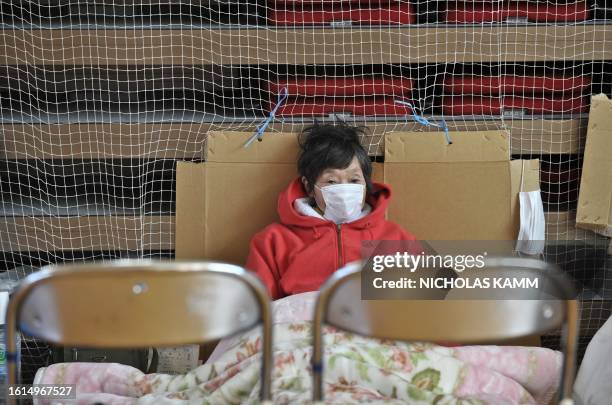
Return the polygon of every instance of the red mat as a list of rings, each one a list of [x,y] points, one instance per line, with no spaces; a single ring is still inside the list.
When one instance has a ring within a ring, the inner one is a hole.
[[[272,24],[293,26],[298,25],[325,25],[335,22],[341,22],[362,23],[378,25],[395,24],[412,24],[416,22],[416,18],[411,9],[410,4],[393,4],[395,5],[379,6],[372,8],[360,8],[354,5],[352,8],[343,10],[336,7],[314,8],[291,10],[276,9],[269,12],[269,20]]]
[[[589,11],[585,1],[555,5],[543,3],[539,4],[510,2],[501,5],[483,4],[475,4],[471,2],[463,2],[450,7],[447,11],[446,16],[447,23],[472,23],[495,22],[505,21],[509,18],[515,18],[526,19],[533,22],[562,22],[583,21],[588,19],[589,15]]]
[[[556,97],[553,99],[536,99],[521,97],[514,97],[510,96],[500,97],[456,96],[443,96],[443,110],[445,115],[501,115],[503,111],[515,110],[524,111],[528,114],[532,115],[562,113],[578,113],[587,112],[587,106],[584,101],[584,97]]]
[[[289,95],[293,97],[300,96],[314,97],[315,96],[371,96],[392,95],[403,96],[410,93],[413,87],[413,83],[411,79],[405,78],[382,78],[360,77],[354,78],[338,77],[340,78],[310,79],[305,79],[283,80],[276,83],[272,83],[269,87],[271,93],[278,94],[283,87],[286,87]]]
[[[538,92],[542,93],[549,92],[569,92],[580,91],[591,85],[591,80],[588,76],[568,77],[553,77],[517,76],[506,75],[502,76],[491,77],[473,76],[449,76],[444,81],[444,90],[446,94],[519,94],[527,92]]]
[[[356,116],[402,116],[410,113],[409,109],[405,106],[395,104],[393,97],[378,97],[380,98],[352,99],[316,98],[304,99],[300,98],[290,101],[279,108],[276,115],[285,117],[292,116],[325,116],[336,113],[340,114],[347,113]]]

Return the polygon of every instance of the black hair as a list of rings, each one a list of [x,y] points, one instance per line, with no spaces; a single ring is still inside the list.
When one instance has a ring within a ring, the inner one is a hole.
[[[372,192],[372,184],[371,180],[372,168],[369,156],[360,143],[359,137],[365,135],[366,131],[364,127],[352,127],[343,122],[331,124],[322,124],[315,121],[314,125],[304,129],[299,137],[300,152],[298,160],[298,169],[299,175],[305,177],[307,181],[306,191],[309,193],[313,191],[316,181],[322,172],[328,168],[343,169],[349,166],[354,157],[356,157],[362,170],[368,194]]]

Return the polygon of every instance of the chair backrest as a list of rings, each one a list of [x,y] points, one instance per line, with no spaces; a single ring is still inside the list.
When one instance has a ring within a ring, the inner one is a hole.
[[[578,316],[576,302],[567,299],[572,296],[572,287],[555,266],[539,260],[516,258],[493,258],[485,260],[485,269],[477,270],[479,277],[492,277],[507,276],[509,271],[522,277],[537,277],[541,287],[529,294],[517,295],[519,289],[502,291],[482,290],[484,295],[478,295],[478,291],[463,289],[451,289],[444,300],[361,300],[361,262],[355,262],[336,272],[322,288],[315,308],[313,369],[315,378],[315,401],[322,399],[322,381],[317,370],[322,370],[322,341],[321,332],[323,323],[364,336],[410,341],[449,341],[468,344],[495,342],[539,334],[556,329],[565,323],[570,326],[568,345],[565,360],[570,360],[572,364],[564,365],[564,382],[573,374]]]
[[[123,348],[171,346],[200,343],[228,336],[251,328],[260,323],[264,326],[263,344],[262,399],[268,399],[271,361],[271,321],[270,302],[265,288],[257,278],[243,268],[225,263],[125,260],[110,262],[49,266],[25,278],[11,298],[7,312],[7,330],[14,331],[18,329],[27,334],[54,344],[107,348]],[[15,344],[13,336],[6,346],[13,348]]]

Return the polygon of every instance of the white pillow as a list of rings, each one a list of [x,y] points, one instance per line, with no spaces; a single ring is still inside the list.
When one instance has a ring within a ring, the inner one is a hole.
[[[574,387],[574,395],[576,403],[582,405],[610,405],[612,397],[612,315],[595,335],[587,347],[586,352],[579,370]]]

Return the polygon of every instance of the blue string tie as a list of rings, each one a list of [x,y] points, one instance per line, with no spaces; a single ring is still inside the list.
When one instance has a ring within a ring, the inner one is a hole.
[[[277,101],[275,106],[272,110],[269,115],[262,124],[257,127],[254,133],[247,141],[244,146],[244,148],[248,148],[255,140],[262,141],[264,133],[270,124],[273,120],[279,108],[284,104],[288,97],[288,89],[284,86],[279,92],[277,97]]]
[[[450,137],[448,127],[444,119],[441,119],[441,122],[439,124],[431,122],[422,116],[417,114],[415,107],[411,103],[401,100],[395,100],[395,103],[409,107],[412,114],[412,118],[417,122],[425,126],[430,126],[439,128],[443,130],[445,135],[446,140],[449,145],[453,143]]]

